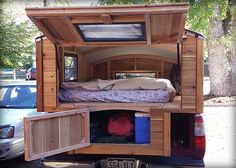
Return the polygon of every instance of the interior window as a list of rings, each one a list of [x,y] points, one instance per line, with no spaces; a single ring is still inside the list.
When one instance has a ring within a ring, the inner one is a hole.
[[[82,37],[83,37],[84,41],[90,42],[107,41],[144,41],[145,39],[145,27],[143,23],[127,23],[123,24],[119,23],[120,24],[76,24],[74,25]]]
[[[78,58],[76,54],[71,54],[65,53],[64,56],[64,81],[77,81],[78,79]]]
[[[115,79],[124,79],[131,78],[140,77],[144,77],[157,78],[157,73],[153,72],[147,73],[149,72],[145,73],[140,73],[126,72],[118,72],[120,73],[115,73]]]

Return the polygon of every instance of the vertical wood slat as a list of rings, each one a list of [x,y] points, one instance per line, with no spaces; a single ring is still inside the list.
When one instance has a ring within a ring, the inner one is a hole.
[[[44,106],[43,101],[43,40],[42,38],[36,41],[36,68],[37,66],[36,73],[36,77],[37,81],[36,79],[37,87],[37,111],[43,111],[43,104]]]
[[[46,62],[52,62],[49,64],[43,64],[43,70],[41,75],[43,75],[43,87],[46,88],[50,87],[51,88],[53,87],[55,91],[53,95],[49,95],[46,91],[43,91],[43,99],[45,100],[43,105],[44,109],[42,110],[46,110],[46,108],[50,111],[55,111],[56,107],[57,109],[58,102],[57,91],[58,89],[57,84],[59,80],[58,74],[58,70],[56,66],[57,61],[56,60],[56,49],[53,43],[47,39],[44,39],[43,42],[43,61]]]
[[[151,19],[150,14],[145,14],[145,22],[146,32],[146,36],[147,40],[146,38],[147,44],[151,44],[152,40],[151,39]]]
[[[171,145],[170,130],[171,132],[170,127],[171,127],[170,114],[169,112],[165,112],[164,115],[163,119],[164,117],[164,156],[170,156],[171,152]]]
[[[203,41],[198,39],[197,42],[197,80],[196,78],[197,83],[196,92],[197,96],[196,94],[197,107],[196,112],[198,113],[202,113],[203,111],[203,75],[204,77],[203,70]]]
[[[171,149],[170,144],[171,146],[170,137],[170,113],[165,110],[161,109],[153,109],[155,108],[151,109],[151,144],[152,148],[154,148],[158,146],[163,146],[163,150],[162,152],[164,156],[170,156],[171,152]],[[158,132],[159,136],[155,136]],[[161,126],[157,126],[161,124],[163,125]],[[153,139],[155,138],[159,138],[159,140],[157,139]]]
[[[197,39],[196,37],[192,37],[188,35],[187,36],[187,40],[186,38],[183,42],[182,49],[182,65],[181,82],[182,90],[181,94],[182,98],[181,99],[181,103],[183,108],[194,108],[196,109],[197,104],[196,100],[198,99],[196,98],[197,92],[196,86],[197,78]],[[191,92],[186,92],[189,90]]]

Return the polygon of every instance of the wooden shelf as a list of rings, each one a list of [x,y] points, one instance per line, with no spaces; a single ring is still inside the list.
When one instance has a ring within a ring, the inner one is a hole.
[[[176,96],[173,101],[174,102],[162,103],[103,103],[97,102],[99,103],[92,102],[74,103],[60,103],[59,105],[59,109],[62,110],[80,108],[88,108],[92,111],[111,110],[119,109],[120,110],[133,110],[137,111],[150,112],[152,108],[153,109],[164,109],[168,111],[174,110],[177,111],[181,111],[181,96]]]

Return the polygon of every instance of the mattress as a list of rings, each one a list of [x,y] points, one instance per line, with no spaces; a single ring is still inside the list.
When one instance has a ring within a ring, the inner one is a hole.
[[[134,78],[136,79],[114,80],[99,80],[87,82],[62,83],[59,92],[59,100],[62,102],[104,102],[108,103],[113,102],[138,103],[161,103],[173,101],[176,94],[176,92],[169,80],[165,79],[143,78]]]
[[[153,90],[118,90],[98,91],[87,90],[73,89],[65,89],[61,88],[59,92],[59,100],[62,102],[107,102],[105,103],[114,102],[135,103],[160,103],[171,102],[175,96],[175,91],[172,89],[167,89],[161,90],[163,89]]]

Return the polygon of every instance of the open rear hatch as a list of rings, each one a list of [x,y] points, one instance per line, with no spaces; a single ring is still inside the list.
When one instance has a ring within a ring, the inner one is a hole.
[[[70,47],[75,46],[82,50],[84,48],[88,48],[91,50],[98,49],[98,47],[121,46],[153,46],[165,49],[177,54],[176,48],[177,44],[181,42],[184,30],[185,21],[189,5],[188,3],[181,3],[177,4],[145,5],[119,6],[103,6],[81,7],[45,8],[27,8],[26,12],[28,16],[40,30],[55,46]],[[25,118],[25,156],[26,160],[32,160],[84,147],[90,145],[89,134],[89,109],[81,109],[77,110],[55,113],[45,114],[33,117]]]

